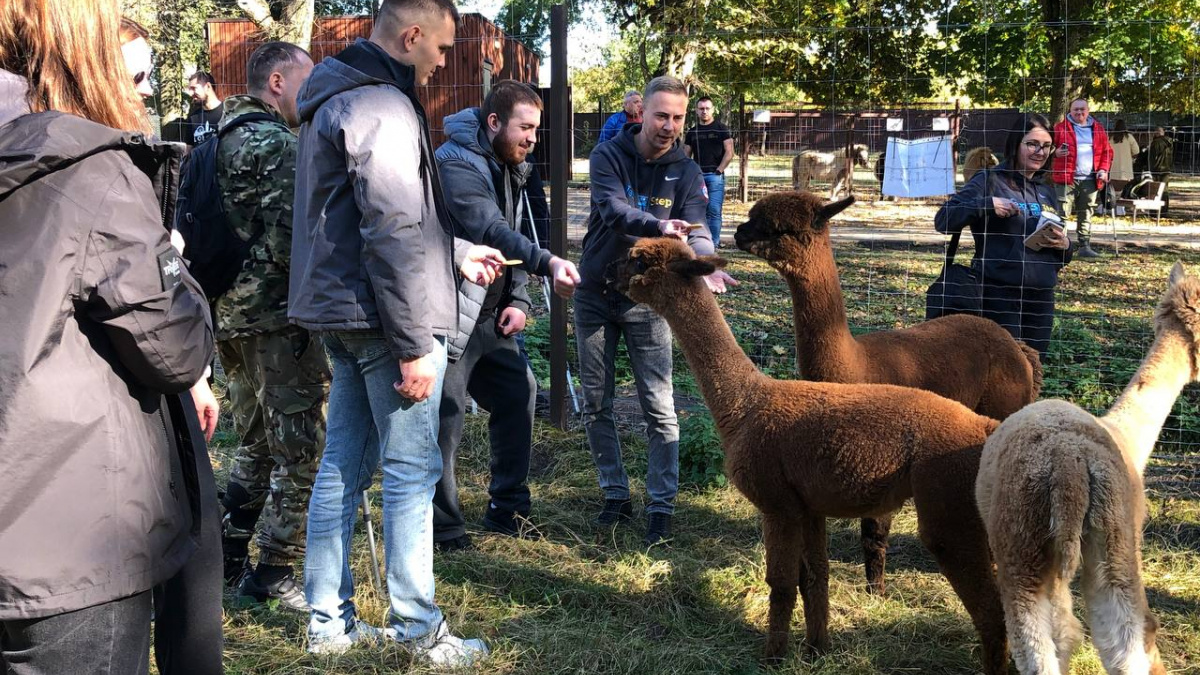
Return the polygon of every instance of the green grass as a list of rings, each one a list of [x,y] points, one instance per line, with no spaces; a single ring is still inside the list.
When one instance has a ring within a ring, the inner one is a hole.
[[[912,507],[900,512],[893,527],[886,596],[866,594],[855,520],[830,522],[832,653],[815,661],[800,654],[804,620],[798,610],[793,620],[793,650],[784,664],[774,671],[759,667],[768,602],[758,515],[732,487],[685,488],[679,497],[674,544],[645,551],[640,545],[643,523],[598,533],[588,525],[600,501],[593,467],[581,430],[558,431],[538,421],[531,478],[536,522],[547,536],[544,541],[519,541],[475,532],[476,551],[436,557],[437,598],[458,634],[486,637],[494,651],[481,672],[528,675],[579,673],[627,674],[692,673],[870,674],[979,672],[978,643],[964,610],[918,541]],[[1200,264],[1197,252],[1141,251],[1093,264],[1075,263],[1064,272],[1059,297],[1060,318],[1046,370],[1048,395],[1067,397],[1094,411],[1106,407],[1130,376],[1150,340],[1149,310],[1163,288],[1170,264],[1180,257]],[[1200,397],[1190,389],[1176,407],[1147,478],[1151,514],[1146,530],[1144,573],[1152,607],[1162,623],[1158,641],[1172,673],[1200,673],[1200,452]],[[272,612],[230,609],[226,616],[226,662],[229,673],[305,673],[353,674],[427,672],[397,647],[358,649],[339,659],[310,658],[304,651],[304,618]],[[931,249],[844,245],[836,249],[853,329],[874,330],[911,324],[922,318],[923,291],[937,271],[939,254]],[[765,263],[731,254],[731,272],[743,285],[720,301],[742,344],[761,367],[781,378],[794,370],[790,302],[784,285]],[[486,506],[487,462],[486,417],[469,416],[458,468],[467,518],[476,522]],[[371,588],[364,537],[357,536],[351,557],[363,618],[381,624],[387,607]],[[645,447],[636,415],[621,424],[629,472],[637,501],[644,495]],[[1104,671],[1087,642],[1073,662],[1075,675],[1098,675]],[[234,439],[223,432],[213,454],[223,481]],[[702,408],[687,409],[684,435],[706,436]],[[538,362],[548,321],[538,319],[531,330],[530,348]],[[678,359],[677,376],[681,397],[696,397],[693,379]]]

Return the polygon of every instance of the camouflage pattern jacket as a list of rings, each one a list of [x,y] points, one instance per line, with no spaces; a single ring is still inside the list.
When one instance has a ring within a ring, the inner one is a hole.
[[[243,270],[229,291],[216,300],[215,307],[216,338],[224,341],[288,327],[287,306],[297,139],[274,108],[254,96],[240,95],[225,99],[222,128],[241,115],[252,113],[267,113],[277,116],[278,122],[251,122],[233,130],[221,139],[217,155],[219,183],[230,225],[246,241],[262,229],[264,234],[253,247]]]

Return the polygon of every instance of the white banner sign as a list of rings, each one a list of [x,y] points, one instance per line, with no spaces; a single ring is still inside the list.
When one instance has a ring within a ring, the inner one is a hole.
[[[932,118],[932,130],[937,131],[950,131],[950,122],[949,118],[942,117]]]
[[[761,109],[763,110],[754,110],[752,114],[752,122],[758,124],[768,124],[771,120],[771,110]]]
[[[904,123],[903,118],[888,118],[886,121],[886,132],[898,132],[903,131]]]
[[[952,194],[955,190],[955,168],[954,157],[951,147],[951,137],[947,135],[916,140],[906,140],[892,137],[888,139],[882,192],[887,195],[902,197],[926,197]]]

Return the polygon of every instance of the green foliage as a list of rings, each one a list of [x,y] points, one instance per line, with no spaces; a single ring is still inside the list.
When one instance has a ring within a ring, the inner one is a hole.
[[[1013,3],[990,0],[963,0],[952,5],[946,22],[939,24],[940,38],[945,41],[945,64],[958,86],[976,101],[1050,111],[1052,119],[1061,116],[1066,100],[1082,94],[1110,109],[1135,110],[1169,109],[1180,113],[1194,110],[1198,101],[1194,85],[1200,41],[1194,22],[1200,14],[1200,3],[1195,0],[1122,4],[1117,12],[1112,5],[1081,0],[1019,0]]]
[[[726,486],[728,482],[723,470],[724,452],[715,422],[709,412],[705,409],[680,413],[679,471],[679,484],[701,488]]]
[[[550,18],[552,3],[542,0],[506,0],[495,18],[495,23],[510,37],[516,38],[537,55],[544,58],[549,51]],[[581,10],[584,0],[566,0],[568,26],[577,24],[582,14]]]

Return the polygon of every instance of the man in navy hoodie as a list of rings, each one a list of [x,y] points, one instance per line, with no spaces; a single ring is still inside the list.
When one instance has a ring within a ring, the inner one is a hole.
[[[598,145],[591,155],[591,207],[580,265],[581,283],[576,294],[574,313],[583,397],[583,420],[606,502],[595,523],[606,527],[632,519],[633,513],[612,407],[617,340],[624,335],[647,428],[648,442],[646,545],[653,545],[671,536],[671,521],[678,484],[678,425],[673,402],[671,333],[665,320],[646,305],[638,304],[604,283],[608,265],[622,258],[638,238],[665,236],[685,239],[700,256],[713,253],[713,243],[705,222],[707,195],[699,166],[686,156],[679,141],[689,103],[686,88],[679,80],[665,75],[650,81],[645,90],[643,124],[628,126],[610,142]],[[735,282],[721,270],[706,278],[709,288],[717,294]]]

